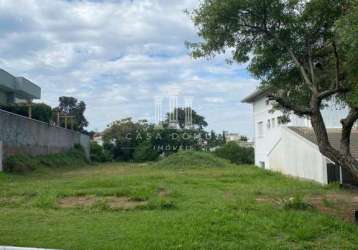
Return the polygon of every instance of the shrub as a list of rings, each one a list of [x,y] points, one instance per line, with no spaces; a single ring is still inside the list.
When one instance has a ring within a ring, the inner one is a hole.
[[[233,163],[238,164],[253,164],[254,162],[254,149],[252,148],[247,148],[239,146],[237,143],[233,142],[229,142],[215,151],[214,154],[219,157],[222,158],[226,159]]]
[[[42,167],[55,168],[67,167],[82,166],[88,164],[85,155],[84,151],[81,146],[75,146],[74,148],[64,153],[54,154],[39,156],[33,156],[21,155],[11,156],[4,160],[4,171],[12,173],[22,173],[32,171]]]
[[[302,197],[302,196],[297,195],[293,197],[292,197],[287,200],[284,200],[283,204],[285,209],[303,210],[306,210],[312,208],[312,206],[304,201]]]
[[[155,150],[153,145],[149,142],[144,142],[137,146],[136,148],[133,157],[134,161],[139,162],[153,161],[157,160],[159,156],[159,152]]]
[[[178,153],[174,153],[165,158],[160,161],[156,165],[160,167],[175,168],[200,167],[223,167],[228,166],[229,162],[223,159],[217,157],[210,153],[197,151],[179,151]]]
[[[90,157],[92,162],[98,162],[102,163],[104,162],[108,162],[112,160],[112,157],[109,151],[105,150],[104,147],[95,142],[93,142],[91,143],[90,152]]]

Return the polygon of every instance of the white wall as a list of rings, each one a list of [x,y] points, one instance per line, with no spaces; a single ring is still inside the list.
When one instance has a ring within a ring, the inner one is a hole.
[[[266,169],[270,169],[270,162],[268,158],[268,155],[278,142],[281,138],[281,127],[293,126],[300,127],[311,127],[309,119],[304,118],[294,115],[290,115],[290,122],[287,124],[278,124],[277,118],[284,114],[280,111],[276,111],[273,113],[269,112],[272,110],[272,104],[267,102],[267,97],[261,97],[256,100],[253,104],[254,120],[254,130],[255,152],[255,165],[260,166],[264,163]],[[340,120],[347,115],[347,109],[338,107],[331,101],[328,105],[322,112],[327,128],[341,128]],[[263,121],[263,135],[259,137],[258,130],[258,123]],[[268,120],[272,120],[273,117],[276,121],[274,127],[268,128],[267,124]]]
[[[270,112],[272,109],[272,104],[267,102],[265,97],[262,97],[253,104],[255,133],[254,131],[255,149],[255,165],[262,166],[263,161],[265,164],[265,168],[270,169],[270,164],[267,155],[271,151],[275,144],[277,144],[281,137],[281,132],[280,128],[284,126],[302,126],[306,127],[309,126],[309,122],[307,119],[299,117],[292,114],[290,118],[291,122],[287,124],[278,124],[278,118],[284,114],[280,111]],[[261,137],[258,132],[258,123],[263,121],[263,134]],[[272,124],[272,118],[275,122],[275,125]],[[270,119],[270,127],[267,125]]]
[[[271,170],[280,172],[287,175],[293,176],[316,181],[322,184],[327,184],[327,165],[326,158],[322,156],[319,151],[318,146],[307,140],[294,132],[288,128],[283,127],[281,130],[281,138],[279,142],[268,155],[268,159]]]

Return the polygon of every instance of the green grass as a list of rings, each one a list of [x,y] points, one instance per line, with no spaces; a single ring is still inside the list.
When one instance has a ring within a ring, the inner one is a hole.
[[[269,202],[257,202],[258,198],[275,198],[287,200],[291,197],[304,197],[308,195],[324,195],[329,192],[343,192],[334,187],[323,187],[314,183],[299,181],[249,166],[238,166],[216,159],[218,168],[211,162],[194,161],[197,165],[210,167],[180,167],[180,161],[185,161],[182,155],[175,155],[156,164],[108,164],[78,168],[72,170],[50,169],[38,171],[25,175],[0,174],[0,245],[8,245],[80,250],[99,249],[107,250],[112,249],[358,249],[358,226],[321,213],[314,209],[300,209],[300,205],[289,208]],[[64,197],[86,195],[128,197],[134,200],[148,201],[147,205],[130,210],[115,210],[102,203],[84,208],[59,208],[58,201]],[[301,199],[296,199],[293,204],[301,204]],[[166,195],[160,195],[164,190]]]
[[[85,155],[83,148],[79,145],[75,145],[75,147],[67,152],[55,154],[37,156],[17,155],[8,157],[4,162],[4,169],[6,172],[17,173],[23,173],[33,171],[37,169],[52,168],[73,168],[73,166],[83,166],[88,164]]]

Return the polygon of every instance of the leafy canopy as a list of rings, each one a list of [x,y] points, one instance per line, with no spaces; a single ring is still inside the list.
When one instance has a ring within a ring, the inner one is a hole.
[[[249,71],[262,82],[262,87],[269,87],[272,91],[272,98],[279,102],[284,108],[290,109],[301,115],[310,114],[310,102],[312,95],[317,95],[320,101],[329,98],[334,94],[339,94],[346,101],[346,93],[351,90],[354,82],[349,77],[347,51],[340,41],[337,30],[336,23],[350,11],[354,1],[345,0],[210,0],[204,0],[200,7],[192,12],[192,17],[195,24],[203,41],[196,43],[188,43],[194,57],[211,57],[220,53],[230,54],[230,62],[249,63]],[[356,37],[349,32],[349,26],[345,26],[346,32],[342,31],[345,36],[347,43],[356,42]]]
[[[86,105],[83,101],[79,101],[75,98],[73,97],[69,97],[63,96],[59,98],[59,106],[54,109],[54,115],[57,116],[57,114],[58,110],[61,114],[61,115],[72,116],[73,118],[73,123],[74,129],[83,132],[84,130],[88,125],[89,124],[84,114],[86,110]],[[64,126],[65,121],[61,118],[61,126]]]

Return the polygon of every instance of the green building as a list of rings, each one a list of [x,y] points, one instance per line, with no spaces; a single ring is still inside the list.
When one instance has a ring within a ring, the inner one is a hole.
[[[16,77],[12,75],[4,70],[0,69],[0,105],[11,105],[17,103],[32,102],[32,100],[41,98],[41,88],[27,79],[23,77]]]

